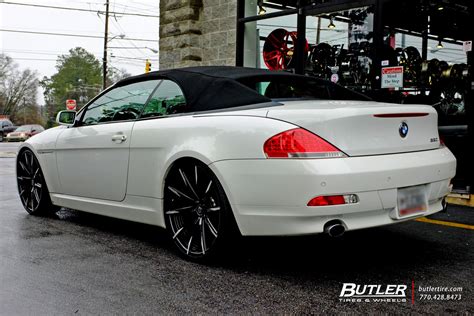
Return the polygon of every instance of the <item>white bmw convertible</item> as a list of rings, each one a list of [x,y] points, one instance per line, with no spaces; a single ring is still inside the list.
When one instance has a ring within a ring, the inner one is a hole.
[[[441,211],[443,199],[450,191],[450,180],[455,175],[456,161],[453,155],[439,140],[436,111],[430,106],[377,103],[335,84],[317,79],[288,73],[235,67],[197,67],[155,72],[128,78],[110,87],[77,112],[63,111],[56,117],[60,127],[48,130],[29,139],[19,149],[16,168],[19,194],[25,209],[31,214],[38,215],[53,212],[62,207],[165,227],[179,252],[185,257],[196,260],[208,259],[223,249],[232,233],[248,236],[277,235],[300,235],[326,232],[333,236],[341,235],[345,231],[396,223]]]

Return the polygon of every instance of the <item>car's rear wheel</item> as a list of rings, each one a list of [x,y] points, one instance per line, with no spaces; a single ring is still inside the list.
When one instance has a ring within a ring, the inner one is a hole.
[[[17,182],[20,199],[26,211],[33,215],[44,215],[53,213],[59,209],[58,207],[53,205],[51,201],[41,168],[37,159],[31,150],[27,149],[19,153],[19,156],[17,160]]]
[[[186,258],[195,261],[207,261],[224,250],[224,245],[237,234],[235,222],[230,206],[224,191],[217,178],[205,164],[194,160],[185,160],[176,164],[170,171],[165,181],[164,196],[164,213],[168,232],[180,254]]]

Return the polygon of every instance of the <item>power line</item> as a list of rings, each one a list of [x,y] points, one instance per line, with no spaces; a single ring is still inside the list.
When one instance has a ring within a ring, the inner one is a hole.
[[[105,37],[101,36],[87,35],[75,34],[61,33],[45,32],[27,31],[23,30],[1,29],[0,30],[1,31],[6,32],[23,33],[30,34],[43,35],[60,36],[73,37],[90,38],[103,39]],[[117,38],[115,40],[139,41],[146,42],[157,42],[157,40],[146,39],[134,38]]]
[[[65,10],[73,11],[88,12],[103,14],[105,13],[105,11],[99,10],[86,9],[78,8],[63,7],[57,6],[44,5],[36,4],[18,3],[14,2],[0,2],[0,4],[5,4],[16,5],[33,7],[44,8],[54,9]],[[125,13],[113,12],[109,12],[110,14],[114,14],[128,16],[148,17],[151,18],[160,18],[160,16],[147,14],[135,13]]]
[[[114,11],[117,11],[116,8],[121,11],[121,10],[136,13],[142,13],[152,11],[157,11],[159,10],[158,6],[153,6],[143,7],[139,8],[139,7],[122,4],[114,2]]]
[[[123,29],[118,22],[116,18],[113,20],[112,20],[116,25],[119,31],[123,34],[127,33],[123,30]],[[132,53],[133,55],[137,57],[139,57],[138,55],[133,52]],[[136,45],[132,42],[129,43],[133,44],[131,45],[136,47]],[[124,46],[119,43],[118,44],[118,45],[123,47]]]
[[[20,54],[24,54],[43,55],[51,55],[55,56],[64,55],[68,55],[69,53],[70,52],[58,51],[47,51],[33,50],[13,49],[3,49],[0,51],[7,53]],[[90,52],[96,55],[100,54],[96,52]]]
[[[159,61],[158,59],[148,58],[139,58],[135,57],[121,56],[112,55],[111,57],[114,58],[127,59],[136,60],[145,61],[147,59],[151,61]]]
[[[19,60],[23,60],[40,61],[57,61],[57,59],[49,59],[43,58],[45,59],[39,58],[15,58],[17,57],[13,58],[12,57],[13,61]]]

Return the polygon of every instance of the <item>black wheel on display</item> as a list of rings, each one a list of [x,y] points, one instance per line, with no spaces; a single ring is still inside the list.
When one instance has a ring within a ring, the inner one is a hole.
[[[17,182],[20,199],[25,209],[29,214],[36,215],[44,215],[51,214],[59,210],[59,207],[53,205],[51,201],[41,168],[37,159],[31,150],[27,149],[19,153],[16,166],[17,176]]]
[[[170,171],[165,181],[164,194],[164,213],[168,232],[180,254],[187,259],[194,261],[203,262],[207,261],[223,251],[225,244],[230,241],[238,232],[230,205],[222,187],[217,178],[205,164],[194,160],[185,160],[175,164]]]

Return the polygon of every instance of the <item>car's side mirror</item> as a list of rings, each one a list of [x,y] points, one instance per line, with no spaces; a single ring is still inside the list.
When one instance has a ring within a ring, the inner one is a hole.
[[[59,125],[72,126],[74,125],[75,120],[76,116],[76,112],[75,111],[63,110],[65,111],[61,111],[57,114],[56,121]]]

